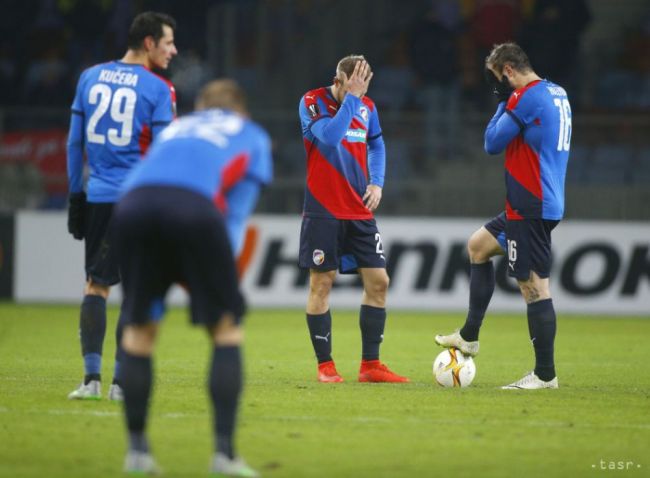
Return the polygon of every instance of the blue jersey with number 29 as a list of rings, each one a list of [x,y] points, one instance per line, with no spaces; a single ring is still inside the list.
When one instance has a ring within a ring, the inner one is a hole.
[[[68,142],[68,168],[69,190],[73,193],[83,191],[83,153],[85,149],[89,168],[87,195],[90,202],[116,202],[122,185],[131,169],[139,162],[154,137],[173,120],[175,113],[175,93],[172,84],[140,64],[129,64],[117,61],[92,66],[83,72],[79,79],[73,104]]]

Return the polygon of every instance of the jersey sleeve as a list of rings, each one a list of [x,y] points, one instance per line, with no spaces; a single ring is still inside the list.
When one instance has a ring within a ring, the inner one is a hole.
[[[496,112],[488,124],[484,137],[484,149],[489,154],[500,154],[507,146],[521,131],[521,126],[515,118],[507,113],[505,101],[498,104]]]
[[[368,126],[368,168],[370,179],[370,183],[378,186],[383,187],[384,183],[386,155],[384,142],[378,116],[377,108],[373,107],[369,117]]]
[[[161,86],[155,101],[152,117],[152,122],[151,126],[154,139],[175,117],[175,93],[172,85],[165,82]]]
[[[273,166],[271,148],[271,141],[269,135],[260,127],[256,133],[256,144],[252,151],[249,166],[246,177],[256,180],[262,185],[267,185],[272,181],[273,175]]]
[[[535,99],[535,96],[532,91],[522,90],[517,90],[512,93],[507,102],[505,110],[508,115],[512,117],[522,130],[532,123],[539,115],[540,105]]]
[[[329,146],[335,147],[339,145],[344,138],[355,114],[358,110],[361,104],[361,99],[351,94],[347,94],[334,117],[323,115],[318,118],[313,120],[309,125],[309,129],[316,138],[323,143]]]
[[[66,149],[67,153],[67,166],[68,184],[69,192],[74,193],[83,191],[83,162],[84,140],[84,105],[83,96],[86,74],[84,71],[79,80],[71,108],[71,113],[70,124]]]

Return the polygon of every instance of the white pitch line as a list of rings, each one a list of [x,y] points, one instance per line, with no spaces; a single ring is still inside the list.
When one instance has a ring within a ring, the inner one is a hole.
[[[392,423],[396,422],[403,423],[430,423],[442,425],[484,426],[496,426],[513,425],[534,428],[547,428],[600,429],[627,429],[650,430],[650,423],[628,424],[602,424],[556,421],[528,421],[502,420],[491,422],[481,422],[469,420],[446,420],[419,418],[389,418],[381,417],[359,416],[341,419],[334,417],[302,415],[269,415],[249,418],[248,422],[261,421],[273,421],[330,422],[335,421],[353,423]],[[73,415],[107,417],[115,417],[123,415],[121,411],[86,410],[74,409],[26,410],[22,411],[12,410],[5,407],[0,407],[0,413],[17,413],[39,414],[46,413],[52,415]],[[165,419],[205,418],[208,413],[167,412],[156,416]]]

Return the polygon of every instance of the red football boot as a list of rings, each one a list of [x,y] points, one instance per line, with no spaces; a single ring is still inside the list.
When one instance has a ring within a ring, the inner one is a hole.
[[[391,371],[387,366],[383,364],[378,360],[362,360],[359,375],[359,382],[370,382],[401,383],[409,382],[410,381],[407,377],[400,376]]]
[[[318,381],[325,383],[334,383],[343,382],[343,378],[339,374],[336,369],[333,361],[329,361],[318,364]]]

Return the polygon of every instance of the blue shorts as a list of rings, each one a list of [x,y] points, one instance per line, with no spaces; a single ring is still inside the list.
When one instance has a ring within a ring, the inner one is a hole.
[[[114,203],[95,203],[87,202],[85,213],[85,228],[84,235],[86,280],[90,279],[97,284],[107,286],[112,286],[118,283],[120,279],[117,256],[115,252],[113,231],[111,225]]]
[[[159,319],[164,309],[164,300],[170,286],[175,283],[183,284],[190,295],[191,319],[193,323],[211,326],[219,321],[224,312],[232,312],[238,324],[245,311],[244,299],[239,288],[236,268],[224,221],[214,204],[206,198],[189,190],[165,186],[151,186],[138,188],[129,192],[117,205],[114,213],[115,242],[122,278],[124,298],[121,312],[126,323],[142,324]]]
[[[508,257],[508,274],[519,280],[528,280],[530,276],[530,271],[534,271],[540,278],[548,278],[552,261],[551,252],[551,232],[560,221],[555,220],[535,219],[507,220],[505,211],[485,224],[485,228],[495,237]]]
[[[356,273],[358,268],[385,268],[386,264],[381,237],[377,227],[375,219],[361,220],[342,220],[326,218],[303,217],[301,228],[299,262],[300,268],[322,271],[338,270],[342,273]]]

